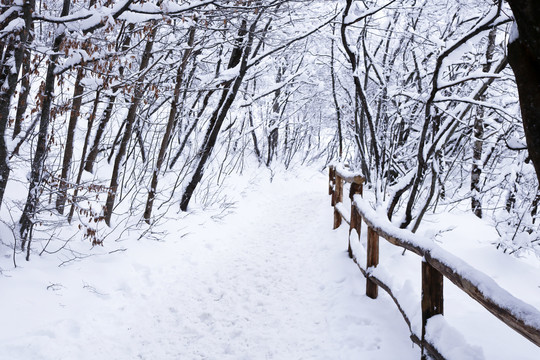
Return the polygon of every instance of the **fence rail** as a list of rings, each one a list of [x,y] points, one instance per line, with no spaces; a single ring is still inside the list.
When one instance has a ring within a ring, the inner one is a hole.
[[[428,354],[435,359],[445,359],[433,343],[427,340],[426,327],[429,319],[436,315],[443,315],[444,304],[443,279],[445,277],[507,325],[536,345],[540,347],[540,312],[534,307],[516,298],[498,285],[494,280],[457,257],[451,254],[429,240],[396,227],[376,213],[362,198],[365,178],[338,166],[331,165],[329,169],[329,194],[333,197],[331,202],[334,209],[334,229],[338,228],[344,219],[349,225],[349,235],[348,252],[366,278],[366,295],[373,299],[377,298],[379,287],[386,291],[396,304],[411,332],[411,340],[422,349],[422,359],[427,359]],[[422,330],[420,336],[414,332],[410,320],[390,287],[374,275],[372,270],[379,264],[379,240],[380,236],[394,245],[404,248],[422,257],[422,295],[421,299],[422,321]],[[360,238],[362,221],[367,225],[366,269],[362,267],[351,246],[351,233],[354,229]],[[351,202],[350,218],[343,203],[344,183],[350,183],[349,198]]]

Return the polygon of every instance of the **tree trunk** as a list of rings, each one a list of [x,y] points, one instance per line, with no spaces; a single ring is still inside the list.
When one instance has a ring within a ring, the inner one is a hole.
[[[259,149],[257,137],[255,131],[253,119],[253,114],[251,108],[249,108],[248,113],[248,118],[251,136],[252,138],[254,150],[256,156],[260,163],[262,158],[261,153]]]
[[[342,44],[352,69],[354,85],[355,85],[356,96],[360,102],[362,114],[361,119],[367,121],[370,138],[370,144],[371,148],[369,150],[373,155],[374,166],[377,174],[381,168],[379,147],[375,131],[375,128],[373,116],[370,111],[370,107],[365,90],[365,87],[361,84],[358,72],[357,56],[355,54],[351,49],[347,40],[346,31],[348,25],[346,20],[349,15],[353,2],[352,0],[346,0],[345,8],[344,8],[341,26],[341,36]]]
[[[84,170],[88,172],[93,173],[93,168],[98,155],[100,146],[105,129],[112,115],[113,108],[115,103],[116,97],[115,95],[108,95],[108,103],[102,115],[101,120],[99,124],[89,153],[86,159],[85,164]],[[112,91],[114,93],[119,89],[113,87]]]
[[[279,130],[279,119],[280,107],[279,100],[281,92],[281,88],[278,88],[275,92],[273,101],[271,118],[269,124],[270,132],[268,136],[268,150],[266,166],[269,166],[276,153],[277,148],[278,144]],[[275,79],[277,85],[282,81],[283,70],[284,72],[283,66],[278,66],[278,71]]]
[[[473,152],[473,159],[471,173],[471,207],[473,212],[477,217],[482,218],[482,205],[480,195],[480,179],[482,172],[482,159],[484,135],[484,108],[479,107],[474,121],[473,130],[474,135]],[[495,48],[496,29],[495,28],[490,31],[488,38],[488,44],[486,52],[486,62],[483,67],[483,71],[487,73],[491,70],[493,55]],[[486,95],[482,95],[479,100],[484,101]]]
[[[536,171],[537,178],[540,184],[540,28],[537,23],[540,16],[540,3],[536,0],[507,0],[513,11],[519,34],[515,34],[516,38],[508,43],[508,60],[514,72],[519,94],[522,119],[528,148],[529,156],[532,161]]]
[[[15,139],[22,129],[22,125],[28,104],[27,100],[30,93],[31,86],[30,82],[31,68],[31,53],[29,49],[25,49],[23,57],[21,80],[21,92],[19,96],[16,114],[12,139]]]
[[[343,143],[341,114],[341,110],[338,102],[336,90],[336,80],[335,69],[334,42],[334,38],[332,37],[330,48],[331,47],[330,51],[331,59],[330,68],[331,76],[332,94],[336,112],[337,127],[338,145],[338,154],[340,160],[343,154]],[[333,26],[333,33],[335,29]]]
[[[72,106],[68,128],[67,137],[64,153],[61,176],[59,184],[59,192],[57,197],[56,206],[57,211],[61,214],[63,214],[66,200],[68,185],[68,175],[71,165],[73,154],[75,131],[80,112],[84,88],[81,83],[83,76],[83,70],[82,67],[78,70],[74,86],[74,90],[72,102]]]

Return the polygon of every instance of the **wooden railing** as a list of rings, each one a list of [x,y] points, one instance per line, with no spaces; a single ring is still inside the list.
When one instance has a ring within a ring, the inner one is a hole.
[[[349,223],[349,239],[348,252],[366,278],[366,296],[377,299],[379,286],[386,291],[394,301],[411,331],[411,340],[422,349],[422,359],[427,359],[427,354],[435,359],[445,359],[434,343],[430,342],[426,333],[426,327],[430,318],[436,315],[443,315],[444,302],[443,293],[443,277],[449,279],[460,289],[515,331],[522,335],[536,345],[540,347],[540,312],[534,307],[516,298],[498,285],[494,280],[429,240],[394,226],[383,216],[377,214],[362,198],[364,179],[362,175],[354,174],[343,168],[333,165],[329,169],[329,193],[332,197],[332,205],[334,209],[334,229],[338,228],[344,220]],[[412,330],[411,321],[389,286],[373,273],[379,262],[379,237],[384,238],[390,243],[408,250],[422,257],[422,291],[421,295],[422,327],[420,336]],[[360,239],[362,219],[367,225],[366,267],[362,267],[351,245],[351,234],[354,229]],[[351,201],[350,219],[343,203],[344,183],[350,183],[349,197]]]

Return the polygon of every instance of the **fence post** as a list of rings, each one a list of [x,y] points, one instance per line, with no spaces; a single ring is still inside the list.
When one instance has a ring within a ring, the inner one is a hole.
[[[363,194],[363,187],[362,183],[352,182],[350,189],[349,197],[351,201],[351,214],[349,234],[348,247],[348,253],[350,258],[353,258],[352,248],[351,247],[350,236],[353,229],[357,232],[359,239],[361,234],[361,217],[358,211],[354,205],[354,195],[358,194],[362,196]]]
[[[368,226],[367,239],[367,258],[366,271],[371,267],[376,267],[379,262],[379,235],[375,230]],[[374,282],[367,276],[366,283],[366,295],[372,299],[376,299],[378,295],[378,285]]]
[[[334,205],[333,201],[334,201],[333,195],[334,191],[335,181],[335,168],[334,166],[330,166],[329,169],[329,195],[332,195],[332,206]]]
[[[443,275],[428,263],[424,259],[422,262],[422,295],[421,299],[422,315],[422,360],[428,359],[426,352],[424,350],[424,346],[427,321],[431,317],[435,315],[443,314],[443,305],[444,301],[443,296]]]
[[[336,210],[335,205],[338,203],[343,202],[343,180],[337,172],[335,174],[335,185],[333,197],[334,213],[334,224],[333,229],[337,229],[341,224],[342,223],[342,219],[341,215],[337,209]]]

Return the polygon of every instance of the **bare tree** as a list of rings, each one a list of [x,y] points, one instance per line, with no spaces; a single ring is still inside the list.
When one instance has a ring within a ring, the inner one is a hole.
[[[144,216],[145,221],[150,224],[153,204],[156,195],[156,191],[158,183],[158,177],[160,173],[166,157],[166,153],[174,127],[176,123],[178,103],[180,96],[181,88],[188,61],[192,52],[195,38],[195,26],[192,26],[188,32],[188,47],[185,51],[181,62],[178,68],[175,81],[175,86],[168,119],[165,131],[160,146],[157,160],[153,170],[152,178],[145,209]]]
[[[42,87],[39,96],[43,99],[40,117],[40,123],[37,143],[31,168],[30,182],[28,194],[23,213],[19,221],[20,225],[21,247],[24,250],[33,225],[33,221],[37,208],[42,189],[44,164],[47,153],[47,145],[49,125],[51,118],[51,107],[54,94],[54,90],[56,77],[55,71],[59,55],[60,47],[65,37],[65,33],[63,32],[55,37],[53,44],[45,81]],[[71,0],[64,0],[61,16],[67,16],[70,10]]]
[[[122,169],[122,163],[128,149],[128,143],[131,139],[133,127],[136,119],[138,108],[144,94],[144,87],[143,82],[145,78],[145,69],[149,66],[152,55],[152,50],[157,29],[155,25],[150,28],[147,39],[145,48],[141,58],[139,69],[140,74],[134,86],[134,95],[124,122],[125,128],[115,160],[109,188],[110,188],[104,211],[106,224],[111,226],[111,219],[119,186],[119,181]]]

